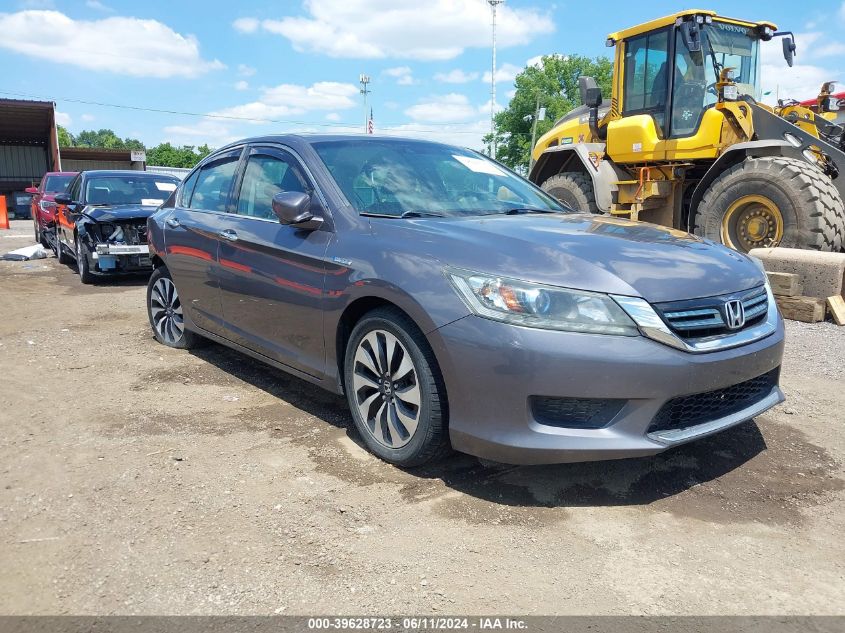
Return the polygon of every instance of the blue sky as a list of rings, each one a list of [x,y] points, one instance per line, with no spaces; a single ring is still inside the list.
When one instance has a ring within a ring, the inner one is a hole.
[[[490,12],[485,0],[242,0],[235,2],[172,0],[0,0],[0,97],[55,99],[60,119],[72,132],[105,127],[154,145],[162,141],[218,146],[236,138],[271,132],[363,131],[364,109],[357,78],[368,73],[376,131],[427,137],[475,147],[489,127],[490,97]],[[535,0],[509,0],[499,9],[497,105],[505,106],[513,89],[512,76],[540,54],[606,55],[605,34],[679,9],[677,2],[657,1],[644,5],[614,0],[546,3]],[[822,81],[845,78],[845,1],[804,0],[798,16],[794,2],[776,0],[743,4],[723,1],[697,3],[730,16],[745,8],[747,19],[766,19],[797,33],[798,53],[795,67],[789,70],[781,60],[778,42],[763,49],[764,89],[799,98],[813,97]],[[114,108],[96,103],[200,114],[214,117]]]

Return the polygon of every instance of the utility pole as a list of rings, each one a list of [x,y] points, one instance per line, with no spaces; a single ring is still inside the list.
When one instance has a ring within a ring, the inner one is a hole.
[[[360,74],[359,81],[362,87],[360,90],[360,94],[362,94],[364,99],[364,134],[368,133],[369,124],[367,104],[367,95],[371,92],[368,88],[368,85],[371,81],[369,76],[365,74]]]
[[[492,10],[492,38],[491,93],[491,134],[492,138],[491,143],[491,158],[495,159],[497,146],[496,137],[495,114],[496,94],[496,21],[497,7],[505,1],[503,0],[487,0]]]
[[[538,89],[536,99],[536,105],[533,117],[532,131],[531,142],[529,150],[529,175],[534,164],[533,150],[536,140],[536,134],[538,121],[540,117],[540,93]]]

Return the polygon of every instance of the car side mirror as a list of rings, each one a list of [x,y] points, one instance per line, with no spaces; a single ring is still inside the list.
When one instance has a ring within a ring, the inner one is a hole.
[[[29,194],[37,194],[38,192],[37,188],[35,187],[26,187],[24,191]]]
[[[54,200],[57,204],[68,206],[73,206],[74,202],[72,198],[69,194],[65,193],[59,193],[55,195]]]
[[[602,102],[602,97],[601,90],[593,77],[585,76],[578,77],[579,90],[582,104],[590,108],[598,108]]]
[[[796,51],[796,45],[792,35],[787,35],[782,38],[783,55],[789,67],[792,67],[794,62],[794,55]]]
[[[319,227],[323,222],[323,218],[314,215],[311,210],[312,203],[311,196],[301,192],[288,191],[275,194],[272,200],[272,210],[278,218],[281,224],[294,226],[306,230],[313,230]]]

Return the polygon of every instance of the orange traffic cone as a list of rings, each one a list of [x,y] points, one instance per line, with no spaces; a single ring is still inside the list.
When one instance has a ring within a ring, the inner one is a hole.
[[[6,199],[4,195],[0,195],[0,229],[10,229],[7,209],[6,204]]]

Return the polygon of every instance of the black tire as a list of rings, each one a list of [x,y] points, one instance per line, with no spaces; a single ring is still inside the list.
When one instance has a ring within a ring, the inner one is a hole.
[[[95,283],[96,279],[95,275],[90,271],[90,267],[88,259],[88,250],[84,243],[77,237],[76,244],[76,251],[77,267],[81,283],[88,285]]]
[[[783,236],[778,246],[836,252],[841,249],[845,240],[845,206],[839,192],[828,177],[816,166],[801,160],[777,157],[747,159],[722,173],[706,190],[694,219],[693,232],[697,235],[722,243],[722,222],[731,205],[745,196],[757,195],[766,198],[776,206],[783,219]]]
[[[596,214],[600,213],[595,200],[593,184],[589,176],[583,173],[572,172],[558,174],[549,178],[541,184],[541,188],[568,207],[576,211],[585,212]]]
[[[448,420],[446,390],[435,357],[423,334],[403,312],[394,308],[378,308],[364,315],[354,328],[347,343],[344,360],[344,381],[347,398],[356,429],[370,451],[380,458],[392,464],[406,468],[416,467],[440,459],[451,452],[448,436]],[[416,429],[405,445],[398,448],[391,448],[379,442],[359,411],[356,392],[354,387],[355,355],[363,339],[370,334],[383,330],[395,336],[408,352],[415,372],[420,393],[420,404],[417,411],[418,421]]]
[[[43,244],[43,238],[41,237],[39,225],[37,219],[33,218],[34,232],[35,242]]]
[[[70,258],[65,252],[64,248],[60,240],[60,232],[57,225],[56,231],[54,249],[57,259],[58,263],[61,264],[66,265],[70,263]]]
[[[175,292],[175,283],[166,267],[160,266],[154,270],[148,282],[146,297],[148,319],[155,338],[161,344],[178,349],[192,349],[205,344],[205,339],[184,327],[184,317],[182,321],[183,330],[178,333],[178,328],[165,330],[164,332],[176,333],[172,339],[164,334],[157,326],[153,310],[159,308],[157,304],[154,309],[153,293],[157,283],[163,279],[172,284]],[[177,291],[175,296],[180,299]]]

